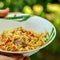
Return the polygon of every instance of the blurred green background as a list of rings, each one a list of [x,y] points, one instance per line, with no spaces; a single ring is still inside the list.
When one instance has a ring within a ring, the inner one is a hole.
[[[31,60],[60,60],[60,0],[55,0],[57,1],[53,0],[0,0],[0,9],[3,9],[9,7],[11,12],[16,12],[14,11],[18,12],[16,11],[28,14],[31,14],[43,17],[43,18],[47,19],[55,25],[57,33],[57,35],[54,41],[49,45],[45,48],[44,48],[32,56],[31,55]]]

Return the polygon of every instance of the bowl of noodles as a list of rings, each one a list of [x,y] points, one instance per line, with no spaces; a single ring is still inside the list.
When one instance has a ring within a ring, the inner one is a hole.
[[[7,19],[0,19],[0,52],[10,53],[15,54],[21,54],[30,56],[34,54],[40,50],[41,49],[45,47],[51,43],[54,39],[56,35],[56,30],[52,23],[51,23],[47,20],[43,18],[36,16],[30,16],[29,18],[25,20],[25,21],[21,19],[22,20],[17,20],[9,19],[11,20]],[[27,16],[29,15],[23,14],[18,15],[21,16]]]

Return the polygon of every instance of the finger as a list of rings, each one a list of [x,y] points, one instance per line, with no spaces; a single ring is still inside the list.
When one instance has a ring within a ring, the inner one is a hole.
[[[8,53],[0,52],[0,56],[1,55],[12,57],[19,58],[23,58],[24,57],[23,54],[16,54]]]
[[[5,54],[5,56],[7,56],[15,58],[16,60],[20,60],[19,59],[23,60],[24,56],[21,54]]]
[[[24,58],[23,54],[15,54],[11,57],[14,57],[18,59],[20,59]]]
[[[0,56],[0,60],[17,60],[14,58],[1,55]]]
[[[31,60],[30,57],[26,56],[25,56],[23,60]]]
[[[9,12],[11,10],[9,8],[5,8],[7,9],[0,10],[1,14],[3,12],[7,12],[5,11]]]
[[[9,12],[11,10],[8,8],[4,9]]]
[[[9,8],[7,8],[3,10],[0,10],[0,17],[5,17],[9,12]]]

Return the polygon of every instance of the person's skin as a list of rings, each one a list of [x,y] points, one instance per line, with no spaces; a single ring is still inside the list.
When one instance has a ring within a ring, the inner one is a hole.
[[[27,56],[23,56],[22,54],[18,54],[17,56],[17,54],[13,54],[3,53],[1,51],[0,56],[0,60],[29,60],[31,59]]]
[[[12,54],[4,53],[0,52],[0,60],[29,60],[31,59],[27,56],[23,56],[22,54],[16,55],[18,54]],[[0,17],[4,17],[8,15],[9,11],[9,8],[7,8],[3,10],[0,10]],[[15,13],[17,13],[16,11]]]
[[[11,10],[9,8],[5,8],[7,9],[0,10],[0,17],[2,18],[7,16],[8,14],[9,13],[14,14],[12,13],[16,14],[20,14],[21,12],[8,12]]]
[[[8,15],[7,14],[9,13],[9,8],[5,8],[7,9],[0,10],[0,17],[4,17]]]

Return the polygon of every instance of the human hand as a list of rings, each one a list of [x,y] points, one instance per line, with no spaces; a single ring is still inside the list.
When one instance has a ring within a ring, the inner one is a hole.
[[[0,10],[0,17],[4,17],[7,16],[8,12],[9,14],[9,8],[7,8],[3,10]]]
[[[19,55],[15,54],[11,54],[5,53],[0,53],[0,60],[29,60],[31,59],[27,56],[23,56],[22,54],[17,54]]]

